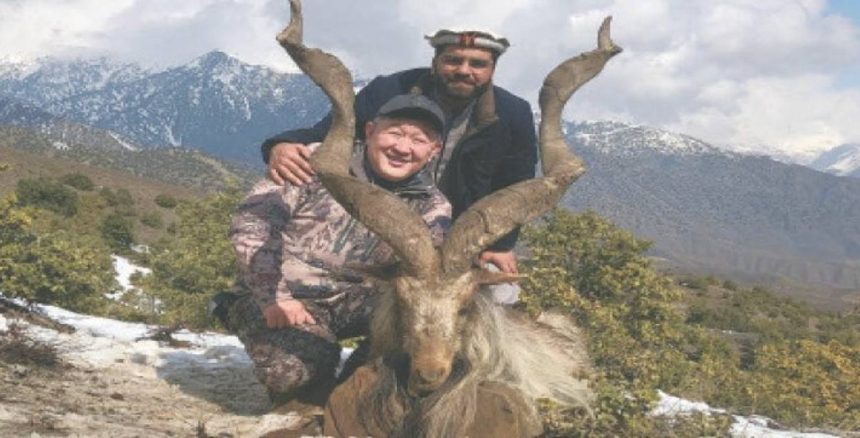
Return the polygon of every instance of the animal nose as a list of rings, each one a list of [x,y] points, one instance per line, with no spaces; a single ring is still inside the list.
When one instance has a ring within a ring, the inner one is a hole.
[[[424,382],[422,383],[431,384],[437,383],[443,379],[447,376],[447,371],[445,367],[439,366],[441,367],[431,367],[426,369],[422,369],[418,370],[418,374],[419,378]]]

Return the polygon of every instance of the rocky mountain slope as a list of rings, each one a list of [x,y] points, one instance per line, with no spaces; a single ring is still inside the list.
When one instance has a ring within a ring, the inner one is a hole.
[[[187,64],[158,72],[146,72],[138,68],[115,65],[106,60],[63,64],[51,62],[34,66],[0,69],[0,93],[34,105],[51,114],[120,134],[133,143],[146,147],[181,146],[192,147],[219,157],[261,165],[259,145],[265,138],[282,130],[311,123],[327,111],[328,105],[321,92],[303,75],[281,74],[264,67],[248,65],[221,52],[211,52]]]
[[[588,163],[589,171],[568,193],[565,203],[575,210],[594,209],[641,236],[655,241],[653,253],[669,260],[671,265],[708,272],[758,279],[788,279],[798,282],[857,291],[860,287],[860,180],[830,175],[797,165],[788,165],[763,157],[752,157],[725,152],[692,138],[646,127],[607,122],[568,124],[568,137]]]
[[[848,176],[860,178],[860,144],[844,144],[823,153],[814,161],[810,165],[812,168],[837,175],[844,176]]]
[[[231,185],[247,187],[262,176],[260,171],[244,165],[220,160],[197,150],[181,148],[168,148],[132,150],[123,147],[107,148],[97,143],[69,141],[70,136],[58,137],[50,133],[45,134],[35,132],[28,128],[10,125],[0,125],[0,163],[10,158],[8,150],[19,150],[26,153],[27,159],[21,159],[19,165],[32,168],[21,175],[41,173],[42,162],[39,157],[44,157],[52,162],[72,161],[99,168],[117,170],[123,172],[128,176],[140,177],[209,192],[225,188]],[[97,135],[101,130],[93,130]]]

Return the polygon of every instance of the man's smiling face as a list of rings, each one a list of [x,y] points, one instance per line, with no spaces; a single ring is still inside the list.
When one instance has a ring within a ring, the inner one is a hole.
[[[470,48],[454,46],[448,46],[433,59],[433,70],[442,89],[449,97],[461,99],[471,99],[477,95],[486,88],[492,78],[494,72],[495,64],[491,51],[479,48]]]
[[[403,181],[420,171],[441,148],[439,133],[427,122],[416,120],[397,118],[379,117],[373,122],[368,122],[365,128],[367,147],[367,157],[374,172],[380,177],[388,181]]]

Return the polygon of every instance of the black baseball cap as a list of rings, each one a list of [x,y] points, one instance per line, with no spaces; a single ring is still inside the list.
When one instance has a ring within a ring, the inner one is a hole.
[[[395,96],[383,105],[378,111],[376,115],[380,116],[419,120],[427,122],[441,135],[444,131],[445,123],[445,118],[444,113],[437,103],[422,95],[418,94],[404,94]]]

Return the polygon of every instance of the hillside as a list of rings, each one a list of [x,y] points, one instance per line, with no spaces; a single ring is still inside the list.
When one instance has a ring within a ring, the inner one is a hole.
[[[130,143],[118,134],[65,119],[42,110],[34,105],[14,99],[0,96],[0,126],[7,125],[21,127],[43,135],[51,140],[52,145],[56,149],[62,149],[69,148],[71,144],[86,145],[91,149],[112,150],[137,150],[141,148]]]
[[[710,272],[729,278],[796,286],[795,293],[838,309],[858,303],[860,286],[860,180],[830,175],[797,165],[787,165],[762,157],[753,157],[724,152],[693,138],[645,127],[606,122],[594,122],[568,126],[568,139],[587,162],[589,171],[569,192],[563,203],[576,210],[592,209],[643,237],[655,241],[652,255],[665,259],[668,265],[683,270],[701,273]]]
[[[41,177],[58,178],[65,175],[78,173],[89,177],[98,188],[91,193],[79,192],[86,203],[88,198],[97,198],[100,187],[109,187],[112,191],[127,190],[131,197],[135,214],[134,227],[136,243],[151,244],[166,236],[166,227],[178,220],[174,210],[159,207],[154,201],[157,195],[167,194],[180,201],[188,201],[201,198],[205,192],[199,190],[155,180],[138,177],[121,171],[106,169],[57,157],[52,157],[7,147],[0,143],[0,163],[5,163],[9,167],[0,173],[0,198],[15,191],[16,183],[22,179],[32,179]],[[72,218],[62,219],[58,226],[67,230],[77,230],[83,234],[96,232],[100,218],[99,208],[95,208],[90,211],[84,211]],[[157,228],[146,226],[139,222],[144,213],[157,212],[164,226]],[[55,222],[61,220],[48,212],[44,212],[36,219]]]
[[[317,120],[327,111],[328,103],[321,91],[304,75],[278,73],[268,68],[246,64],[221,52],[213,51],[187,64],[158,72],[147,72],[133,66],[116,65],[105,59],[65,63],[49,62],[0,74],[0,93],[35,105],[52,114],[95,127],[118,133],[132,142],[147,148],[170,146],[192,147],[218,157],[258,165],[262,162],[258,146],[266,138],[285,129],[307,125]]]
[[[834,176],[805,167],[781,163],[764,157],[730,153],[684,135],[647,127],[605,121],[567,125],[571,140],[589,163],[589,172],[571,191],[565,203],[575,210],[592,209],[655,243],[651,254],[677,273],[697,275],[711,273],[753,283],[761,283],[837,310],[860,300],[860,178]],[[41,151],[172,183],[205,189],[222,187],[225,176],[232,175],[243,181],[253,181],[262,175],[258,144],[266,137],[285,128],[306,126],[323,116],[329,105],[320,91],[304,76],[279,73],[260,66],[249,65],[220,52],[210,52],[187,64],[153,72],[100,60],[73,62],[42,62],[27,66],[0,66],[0,93],[13,97],[17,110],[0,111],[0,120],[30,127],[48,138]],[[822,156],[815,167],[849,176],[857,163],[855,146],[847,145]],[[79,142],[109,151],[85,152],[86,146],[62,151],[78,131],[92,133]],[[252,171],[204,157],[191,148],[219,157],[244,162]],[[119,143],[142,150],[135,153]]]
[[[218,160],[192,149],[172,148],[133,150],[121,147],[111,148],[99,143],[82,143],[64,142],[50,135],[36,133],[28,129],[15,126],[0,126],[0,146],[25,151],[42,156],[51,157],[59,161],[83,163],[96,167],[115,170],[143,178],[204,191],[221,190],[231,183],[246,187],[263,176],[261,170]],[[39,159],[33,158],[28,165],[34,169],[39,168]]]
[[[809,165],[818,170],[842,176],[848,176],[860,178],[860,144],[844,144],[824,152]]]

